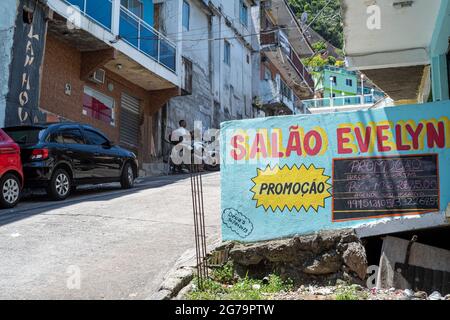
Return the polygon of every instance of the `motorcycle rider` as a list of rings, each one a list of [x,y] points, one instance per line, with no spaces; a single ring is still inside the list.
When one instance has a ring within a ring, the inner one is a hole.
[[[179,123],[179,127],[175,130],[172,133],[171,137],[171,141],[176,143],[177,144],[181,143],[184,140],[186,140],[186,137],[190,137],[191,136],[190,132],[186,129],[187,125],[186,121],[184,120],[180,120]]]

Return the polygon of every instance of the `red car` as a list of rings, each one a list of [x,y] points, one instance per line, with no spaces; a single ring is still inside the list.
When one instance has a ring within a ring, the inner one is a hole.
[[[20,153],[20,147],[0,128],[0,208],[11,208],[17,205],[20,199],[20,196],[23,184],[23,174]]]

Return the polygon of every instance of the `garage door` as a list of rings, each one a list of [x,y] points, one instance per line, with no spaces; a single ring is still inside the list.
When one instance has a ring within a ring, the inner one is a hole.
[[[138,146],[139,136],[139,129],[140,101],[133,97],[126,94],[122,94],[121,101],[120,127],[120,142],[135,146]]]

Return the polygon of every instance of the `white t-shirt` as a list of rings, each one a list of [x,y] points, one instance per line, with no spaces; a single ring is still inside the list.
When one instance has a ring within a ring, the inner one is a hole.
[[[186,129],[182,127],[179,127],[179,128],[173,131],[172,134],[171,138],[172,142],[178,142],[180,141],[180,137],[184,137],[183,138],[184,141],[189,139],[190,141],[190,132]]]

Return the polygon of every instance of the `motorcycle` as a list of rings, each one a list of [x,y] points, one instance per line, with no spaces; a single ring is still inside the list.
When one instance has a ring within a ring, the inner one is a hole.
[[[179,142],[170,142],[173,146],[169,158],[169,167],[171,173],[178,173],[182,172],[189,173],[193,169],[197,170],[214,172],[220,170],[220,164],[217,155],[218,155],[217,144],[215,141],[209,142],[195,140],[187,141],[183,141]],[[195,164],[195,168],[190,164]],[[190,156],[186,155],[190,153]]]

